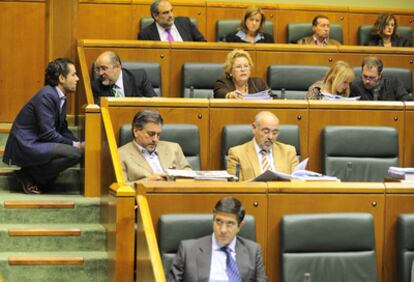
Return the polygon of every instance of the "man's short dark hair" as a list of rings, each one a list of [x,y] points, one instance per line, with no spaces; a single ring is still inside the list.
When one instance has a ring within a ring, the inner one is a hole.
[[[327,16],[323,15],[317,15],[317,17],[316,15],[312,21],[312,26],[317,26],[318,24],[318,19],[325,19],[329,20],[329,18]]]
[[[137,113],[134,117],[132,123],[132,135],[134,136],[133,132],[134,128],[137,128],[141,130],[144,128],[147,123],[152,123],[159,124],[163,125],[163,119],[159,112],[155,110],[145,110]]]
[[[59,81],[59,76],[62,75],[66,78],[69,72],[69,68],[68,65],[74,65],[72,61],[70,59],[66,58],[58,58],[53,61],[49,62],[45,71],[45,85],[49,85],[54,87],[58,85]]]
[[[220,212],[233,214],[237,216],[238,226],[242,222],[245,216],[245,209],[239,200],[233,197],[225,197],[218,201],[215,206],[213,210],[214,213]]]
[[[155,15],[158,15],[159,13],[158,7],[159,7],[160,2],[165,1],[167,0],[155,0],[155,2],[154,0],[150,6],[150,12],[153,19],[155,20]]]
[[[362,69],[365,65],[368,68],[376,67],[378,71],[378,74],[381,74],[383,70],[383,64],[382,60],[377,57],[373,56],[367,56],[369,57],[365,57],[363,60],[361,67]]]

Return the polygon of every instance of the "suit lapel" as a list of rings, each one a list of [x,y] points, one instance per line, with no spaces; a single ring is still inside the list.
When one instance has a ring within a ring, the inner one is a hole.
[[[132,78],[130,77],[128,72],[123,69],[122,70],[122,74],[123,86],[125,97],[133,97],[133,89],[132,91],[133,85],[133,81],[131,81]]]
[[[198,252],[196,256],[196,262],[198,273],[198,280],[196,281],[203,282],[207,282],[209,278],[211,265],[212,247],[212,238],[213,237],[209,236],[204,240],[203,240],[199,247],[197,251]]]
[[[150,166],[147,161],[143,156],[134,142],[132,142],[130,143],[132,147],[130,151],[131,155],[131,159],[135,161],[136,165],[140,167],[146,171],[150,174],[154,173],[153,172],[152,168]]]
[[[242,281],[246,281],[249,276],[249,264],[250,264],[248,252],[246,248],[237,237],[236,246],[236,261],[239,269],[240,275]]]
[[[280,159],[280,153],[279,146],[278,146],[274,143],[272,147],[273,156],[273,160],[275,164],[275,169],[278,171],[282,171],[282,169],[281,164],[283,163]]]
[[[260,175],[261,173],[261,169],[259,165],[259,161],[258,158],[253,141],[250,141],[247,145],[247,155],[251,165],[252,168],[253,166],[254,174],[255,175]]]
[[[192,41],[190,37],[190,32],[186,27],[181,19],[176,19],[175,22],[176,27],[183,41]]]
[[[162,169],[165,171],[168,169],[171,163],[171,153],[168,147],[169,146],[161,141],[160,141],[157,146],[158,155]]]

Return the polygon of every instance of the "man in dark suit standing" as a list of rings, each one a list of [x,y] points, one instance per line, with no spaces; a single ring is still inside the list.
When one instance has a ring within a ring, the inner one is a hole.
[[[59,58],[49,63],[46,69],[45,78],[45,86],[21,109],[14,122],[6,144],[3,160],[6,164],[20,166],[21,170],[17,174],[17,179],[26,194],[38,194],[55,180],[61,171],[79,162],[82,156],[83,143],[80,143],[68,128],[66,117],[66,95],[75,92],[78,80],[74,64],[69,59]]]
[[[259,245],[252,241],[236,236],[243,224],[243,220],[245,215],[245,210],[241,203],[238,199],[231,197],[226,197],[217,202],[214,209],[213,226],[213,234],[199,239],[182,241],[172,265],[169,275],[168,281],[204,282],[213,281],[227,281],[232,282],[251,281],[262,282],[267,281]]]
[[[154,20],[152,24],[143,29],[138,35],[138,40],[153,40],[171,42],[194,41],[206,41],[195,25],[190,20],[188,17],[179,17],[175,18],[173,14],[173,8],[171,4],[168,0],[156,0],[151,4],[150,9],[151,15]]]
[[[122,64],[120,58],[115,52],[109,51],[105,51],[97,57],[95,64],[95,71],[100,76],[96,79],[92,80],[91,85],[94,97],[95,103],[99,104],[99,97],[103,96],[122,97],[150,97],[157,96],[150,82],[147,77],[145,70],[136,70],[135,75],[126,69],[122,68]]]

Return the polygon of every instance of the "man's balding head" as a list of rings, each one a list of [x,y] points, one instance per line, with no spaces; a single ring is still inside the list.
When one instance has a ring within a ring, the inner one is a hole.
[[[268,111],[261,111],[256,115],[255,120],[252,124],[252,129],[256,142],[259,146],[261,148],[267,151],[271,148],[273,144],[276,140],[279,133],[279,119],[272,113]]]
[[[115,84],[121,72],[122,64],[121,66],[121,61],[119,57],[115,52],[111,51],[105,51],[99,55],[95,62],[95,70],[98,75],[99,73],[99,79],[103,85],[111,85]]]

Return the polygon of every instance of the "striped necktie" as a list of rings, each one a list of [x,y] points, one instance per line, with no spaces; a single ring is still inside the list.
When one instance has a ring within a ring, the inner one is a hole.
[[[231,254],[231,249],[228,247],[226,246],[221,248],[222,251],[225,252],[226,256],[226,273],[228,277],[228,281],[231,282],[241,282],[240,272],[239,271],[238,266],[236,262],[233,258]]]
[[[111,89],[112,92],[114,97],[122,97],[122,95],[120,91],[116,85],[117,84],[114,84]]]
[[[268,170],[271,170],[271,166],[267,158],[267,152],[268,151],[264,150],[259,151],[261,152],[262,158],[261,166],[262,168],[262,172],[264,172]]]

